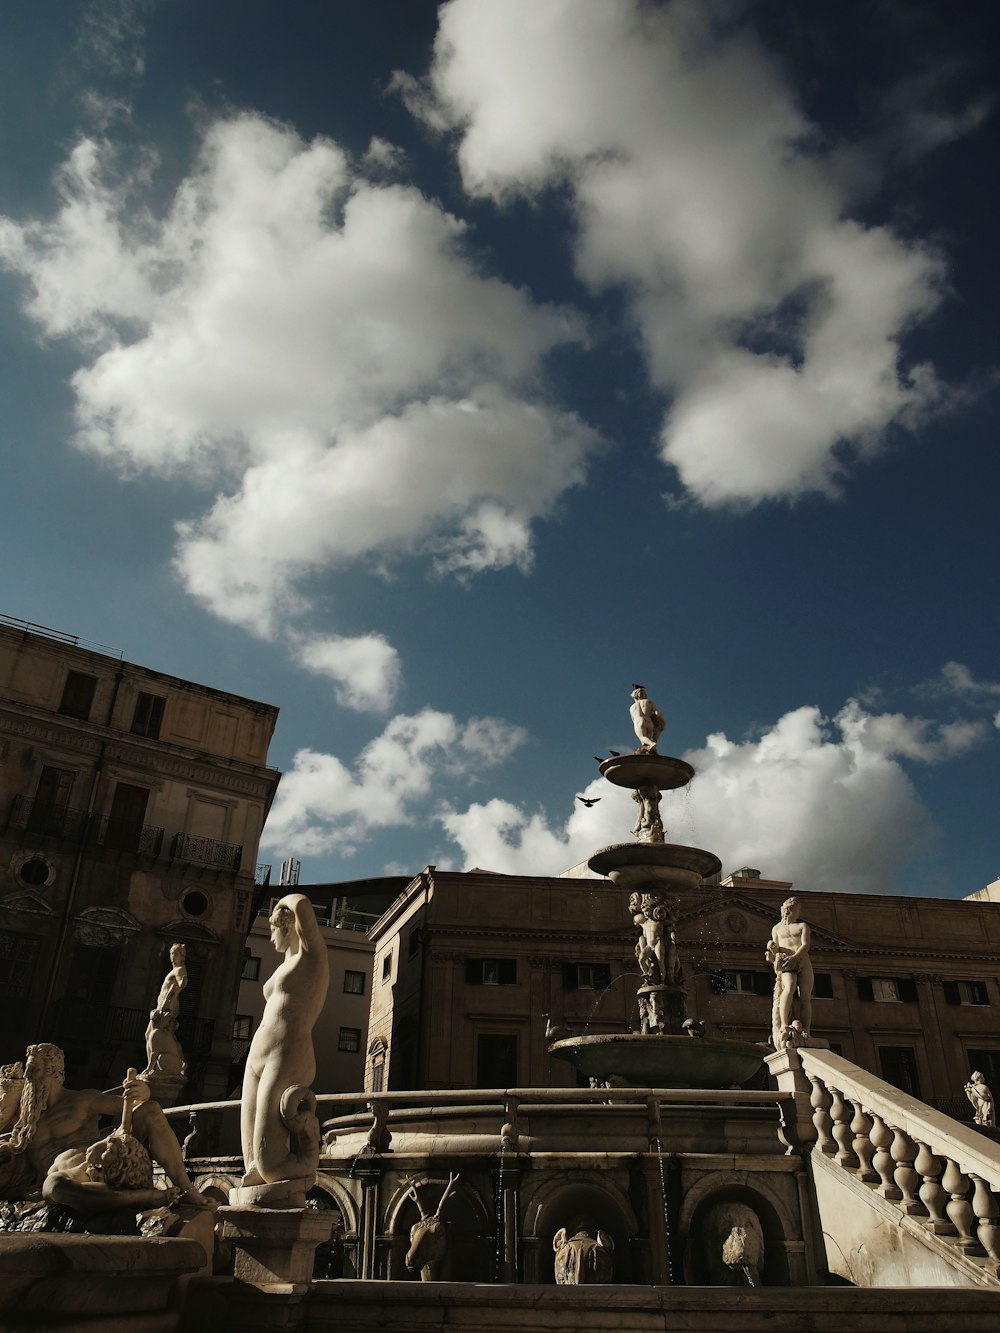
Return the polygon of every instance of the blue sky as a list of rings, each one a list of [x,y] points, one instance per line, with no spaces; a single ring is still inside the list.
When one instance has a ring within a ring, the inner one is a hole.
[[[994,5],[485,0],[114,2],[37,1],[0,19],[0,400],[4,448],[4,612],[119,648],[128,659],[280,706],[272,762],[285,772],[261,859],[298,855],[310,882],[449,866],[551,874],[630,834],[631,803],[599,780],[593,758],[630,745],[629,688],[642,680],[669,720],[660,749],[690,758],[700,773],[690,791],[664,800],[668,835],[807,888],[962,896],[1000,874],[995,828],[1000,699],[996,620],[997,370],[997,13]]]

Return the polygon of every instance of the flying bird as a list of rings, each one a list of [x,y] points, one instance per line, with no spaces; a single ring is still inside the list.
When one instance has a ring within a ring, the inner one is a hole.
[[[589,798],[578,794],[576,798],[588,808],[590,808],[601,800],[603,798]]]

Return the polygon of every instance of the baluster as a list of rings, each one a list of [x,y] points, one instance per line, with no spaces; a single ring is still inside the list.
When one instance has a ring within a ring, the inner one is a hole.
[[[879,1179],[878,1175],[872,1168],[872,1160],[875,1150],[870,1138],[870,1133],[873,1123],[872,1117],[866,1113],[860,1100],[852,1098],[851,1103],[855,1110],[850,1125],[853,1136],[853,1150],[859,1161],[857,1176],[864,1183],[876,1183]]]
[[[859,1160],[853,1150],[850,1120],[842,1094],[837,1088],[831,1088],[832,1101],[830,1111],[833,1122],[832,1134],[838,1146],[836,1160],[844,1169],[855,1170],[860,1165]]]
[[[902,1198],[901,1190],[896,1186],[893,1179],[894,1161],[889,1148],[893,1140],[893,1133],[881,1116],[873,1112],[870,1137],[874,1150],[872,1165],[880,1181],[876,1191],[884,1198],[894,1200]]]
[[[977,1253],[980,1248],[974,1232],[974,1214],[973,1209],[966,1196],[969,1189],[969,1178],[961,1172],[957,1162],[952,1159],[947,1159],[947,1166],[941,1180],[942,1187],[952,1196],[946,1205],[946,1212],[958,1233],[958,1244],[964,1253]]]
[[[832,1096],[820,1078],[810,1074],[812,1088],[810,1103],[813,1109],[813,1122],[817,1132],[817,1146],[825,1154],[832,1155],[836,1153],[837,1146],[830,1133],[832,1121],[829,1111],[832,1101]]]
[[[1000,1276],[1000,1226],[997,1219],[1000,1214],[996,1198],[985,1180],[981,1177],[970,1173],[974,1186],[972,1201],[972,1207],[978,1223],[977,1232],[979,1241],[992,1262],[990,1268],[994,1276]]]
[[[915,1170],[923,1177],[923,1183],[919,1189],[919,1197],[926,1209],[929,1216],[926,1224],[935,1234],[954,1234],[955,1228],[945,1215],[944,1210],[947,1196],[938,1181],[941,1170],[941,1162],[924,1142],[917,1140],[919,1150],[914,1163]]]
[[[890,1151],[896,1164],[893,1178],[901,1196],[900,1208],[905,1214],[926,1216],[927,1210],[918,1196],[921,1180],[921,1176],[914,1166],[918,1151],[917,1145],[911,1137],[898,1127],[893,1126],[893,1139]]]

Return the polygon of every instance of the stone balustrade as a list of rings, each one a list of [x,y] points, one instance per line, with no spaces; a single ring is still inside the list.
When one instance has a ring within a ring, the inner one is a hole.
[[[984,1135],[944,1115],[828,1050],[803,1047],[797,1052],[812,1089],[809,1099],[816,1136],[815,1149],[924,1228],[953,1245],[958,1253],[976,1262],[991,1279],[1000,1277],[1000,1148]]]

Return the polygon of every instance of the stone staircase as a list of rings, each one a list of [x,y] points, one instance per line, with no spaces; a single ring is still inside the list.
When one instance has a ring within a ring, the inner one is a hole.
[[[830,1271],[859,1287],[976,1287],[1000,1291],[1000,1149],[992,1138],[937,1111],[828,1050],[804,1047],[769,1058],[770,1065],[783,1058],[789,1070],[777,1078],[787,1090],[791,1081],[811,1111],[811,1135],[801,1114],[797,1132],[802,1142],[812,1137],[811,1163],[817,1209]]]

